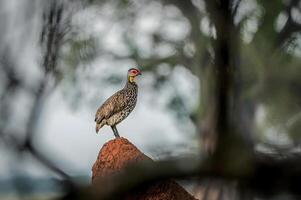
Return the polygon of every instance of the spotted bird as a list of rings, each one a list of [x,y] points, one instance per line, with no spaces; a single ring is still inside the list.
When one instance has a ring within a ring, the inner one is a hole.
[[[101,128],[105,125],[111,126],[112,129],[116,138],[120,137],[116,125],[125,119],[132,111],[135,107],[137,101],[138,87],[135,81],[135,77],[142,74],[139,70],[134,68],[130,68],[127,73],[127,80],[124,88],[120,90],[107,99],[98,109],[95,115],[96,129],[97,134]]]

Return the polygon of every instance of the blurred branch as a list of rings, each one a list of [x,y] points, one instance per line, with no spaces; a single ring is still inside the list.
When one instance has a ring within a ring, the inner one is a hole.
[[[232,1],[233,2],[232,5],[233,3],[232,8],[233,6],[232,13],[232,17],[234,18],[237,14],[237,12],[242,1],[243,0],[237,0],[236,2]]]
[[[17,88],[20,88],[26,91],[27,92],[31,93],[34,91],[33,88],[27,85],[19,74],[18,73],[16,67],[10,54],[8,49],[4,49],[6,50],[3,50],[3,55],[1,55],[0,60],[0,66],[1,72],[5,75],[5,79],[4,81],[5,87],[4,87],[6,91],[2,92],[3,96],[0,99],[1,100],[9,91],[13,91]]]
[[[196,51],[191,59],[192,61],[189,66],[190,66],[192,72],[198,76],[200,76],[202,67],[204,67],[201,62],[206,62],[202,59],[204,59],[204,55],[210,55],[207,50],[204,47],[203,49],[204,43],[207,41],[203,38],[209,39],[201,32],[200,27],[200,23],[201,19],[204,14],[193,4],[191,0],[184,1],[178,0],[163,0],[163,3],[167,4],[171,4],[177,7],[182,13],[188,21],[190,25],[191,29],[191,38],[195,45]]]
[[[151,69],[151,67],[158,66],[159,64],[163,64],[166,63],[173,67],[174,66],[178,65],[182,65],[184,66],[193,72],[192,68],[191,70],[192,65],[191,63],[191,59],[187,58],[184,54],[178,55],[180,54],[173,54],[173,55],[166,57],[161,58],[157,57],[147,58],[136,58],[136,60],[139,66],[143,66],[141,67],[146,70],[149,69]]]
[[[8,106],[8,102],[11,103],[11,98],[13,98],[13,93],[15,89],[23,89],[32,96],[32,104],[28,112],[29,113],[26,126],[23,130],[25,134],[25,139],[23,142],[15,136],[14,130],[5,130],[2,125],[0,132],[2,139],[11,147],[15,148],[15,150],[29,153],[46,167],[56,173],[67,181],[70,187],[72,185],[71,178],[62,170],[42,154],[34,144],[34,140],[36,136],[36,129],[38,122],[41,117],[42,110],[44,103],[47,87],[49,82],[49,76],[53,75],[56,69],[58,55],[61,47],[63,34],[61,26],[62,26],[62,22],[63,4],[60,4],[55,1],[50,1],[51,6],[44,11],[43,18],[44,22],[41,35],[41,45],[43,50],[42,59],[42,68],[44,75],[37,83],[35,88],[29,88],[17,74],[13,58],[11,58],[9,51],[4,54],[0,64],[6,76],[6,83],[4,95],[1,99],[2,101],[5,96],[7,103],[2,102],[1,107],[1,117],[5,115],[7,119],[7,115],[10,111]]]
[[[130,55],[122,56],[118,55],[113,52],[109,52],[107,51],[101,52],[103,56],[104,55],[108,55],[112,56],[116,59],[120,60],[125,59],[132,59],[137,62],[138,65],[141,66],[141,70],[148,71],[148,70],[152,70],[152,68],[165,63],[173,67],[177,65],[182,65],[188,69],[192,71],[191,72],[195,74],[195,70],[191,67],[193,67],[193,60],[184,54],[183,49],[177,49],[176,53],[166,57],[154,56],[146,58],[139,57],[139,56],[134,54]]]
[[[50,160],[46,159],[46,157],[42,155],[34,145],[33,141],[36,133],[36,127],[39,118],[40,118],[42,110],[46,88],[48,81],[48,76],[50,72],[55,72],[56,68],[58,54],[59,54],[62,43],[62,37],[64,34],[61,27],[62,19],[63,8],[63,4],[57,3],[56,1],[52,1],[49,9],[49,13],[45,12],[43,14],[43,18],[44,24],[41,35],[41,45],[46,44],[45,49],[43,62],[43,66],[45,71],[45,76],[41,79],[34,97],[32,110],[31,109],[26,129],[26,139],[24,145],[24,149],[27,149],[33,156],[50,169],[57,173],[61,176],[70,181],[70,177],[64,172],[53,164]]]
[[[190,158],[185,158],[187,159],[172,160],[152,162],[148,161],[140,162],[137,164],[128,166],[123,172],[114,175],[106,178],[95,180],[97,181],[94,186],[89,187],[80,192],[82,194],[88,195],[89,199],[114,199],[121,196],[128,191],[132,191],[143,185],[150,184],[159,181],[166,180],[172,178],[190,178],[195,176],[208,177],[218,177],[220,176],[219,172],[211,170],[214,168],[207,167],[205,163],[201,165],[198,159]],[[237,170],[235,174],[229,175],[227,178],[231,179],[237,176]],[[103,188],[104,183],[107,187]]]
[[[231,110],[229,109],[230,103],[231,92],[233,88],[233,63],[233,56],[235,55],[234,46],[237,34],[235,34],[236,29],[234,25],[232,16],[231,15],[231,1],[227,0],[219,2],[215,0],[214,1],[206,0],[206,7],[209,14],[211,20],[215,27],[216,31],[217,38],[214,42],[214,53],[215,55],[213,68],[216,73],[214,77],[215,88],[214,89],[214,99],[213,104],[214,110],[213,119],[210,126],[213,127],[211,134],[217,135],[217,148],[220,148],[220,142],[225,142],[225,139],[230,132],[230,123],[229,119]]]
[[[263,196],[271,196],[278,193],[284,192],[288,192],[294,195],[300,195],[301,193],[298,187],[301,183],[301,159],[300,155],[292,154],[282,155],[257,152],[254,157],[254,161],[251,166],[246,163],[238,169],[225,169],[222,165],[216,166],[209,159],[202,162],[194,158],[190,158],[152,162],[142,162],[125,168],[123,172],[96,181],[95,185],[79,189],[77,194],[67,194],[64,198],[80,199],[84,196],[87,199],[113,199],[130,191],[135,191],[143,185],[151,184],[157,181],[167,180],[171,178],[176,179],[189,179],[194,177],[220,179],[232,181],[238,181],[238,187],[253,191],[256,195]]]
[[[28,120],[26,130],[26,138],[24,144],[23,149],[28,151],[38,160],[47,167],[65,179],[70,184],[72,184],[71,177],[53,163],[42,154],[37,149],[34,144],[34,140],[36,133],[36,128],[38,121],[41,117],[42,110],[45,96],[47,92],[47,86],[50,74],[56,72],[57,60],[60,50],[62,43],[63,36],[67,33],[63,33],[62,22],[63,4],[52,1],[50,5],[49,12],[47,11],[43,13],[43,18],[44,24],[41,35],[41,45],[47,44],[45,46],[43,58],[44,77],[40,80],[35,93],[33,100],[32,107]]]
[[[44,78],[43,78],[40,84],[33,101],[33,106],[30,112],[30,115],[28,119],[26,130],[26,137],[23,147],[22,145],[22,150],[25,151],[25,150],[29,152],[39,161],[45,166],[47,167],[71,183],[71,177],[53,163],[42,154],[37,149],[34,144],[34,140],[36,133],[36,127],[38,123],[38,121],[41,117],[45,94],[45,89],[47,82],[48,78],[46,77]]]
[[[40,43],[43,45],[42,48],[44,51],[43,66],[46,74],[52,72],[52,73],[56,72],[57,57],[59,53],[61,45],[62,45],[62,39],[65,34],[67,34],[63,32],[62,24],[63,4],[64,3],[58,3],[55,1],[51,1],[50,5],[49,12],[44,12],[43,15],[43,28],[42,30]]]

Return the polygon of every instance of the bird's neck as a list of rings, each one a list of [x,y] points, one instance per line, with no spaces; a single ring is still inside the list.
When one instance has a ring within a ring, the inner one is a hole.
[[[131,83],[135,83],[135,79],[134,81],[135,77],[133,76],[128,76],[128,82]]]
[[[133,87],[137,86],[135,82],[134,77],[129,76],[127,77],[127,81],[125,87],[126,88]]]

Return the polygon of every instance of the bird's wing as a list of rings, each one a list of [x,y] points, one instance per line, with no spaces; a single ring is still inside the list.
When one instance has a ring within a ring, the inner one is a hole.
[[[112,116],[112,115],[121,111],[125,107],[127,103],[126,98],[124,91],[120,90],[105,101],[98,109],[95,115],[95,122],[100,123],[103,119],[107,119]]]

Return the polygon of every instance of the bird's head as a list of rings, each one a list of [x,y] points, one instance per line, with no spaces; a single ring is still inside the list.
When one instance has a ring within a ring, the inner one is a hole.
[[[129,82],[134,82],[135,77],[139,75],[142,75],[140,71],[138,69],[132,68],[128,70],[128,76],[127,74]]]

